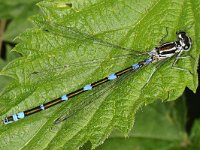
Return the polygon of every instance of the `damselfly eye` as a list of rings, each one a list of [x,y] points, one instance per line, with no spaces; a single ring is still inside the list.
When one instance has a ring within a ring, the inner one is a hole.
[[[184,32],[176,32],[178,39],[183,39],[186,35],[186,33]]]
[[[184,50],[189,50],[191,47],[191,42],[188,42],[186,46],[185,44],[184,48],[183,46]]]

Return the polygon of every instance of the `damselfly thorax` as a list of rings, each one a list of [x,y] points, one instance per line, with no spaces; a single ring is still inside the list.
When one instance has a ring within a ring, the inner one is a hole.
[[[191,47],[192,43],[191,38],[187,36],[185,32],[179,32],[175,33],[177,34],[177,41],[173,42],[169,42],[162,44],[158,47],[156,47],[150,52],[149,53],[150,57],[151,56],[153,60],[153,62],[157,62],[157,61],[161,60],[174,56],[175,54],[179,55],[180,54],[184,51],[189,51]]]

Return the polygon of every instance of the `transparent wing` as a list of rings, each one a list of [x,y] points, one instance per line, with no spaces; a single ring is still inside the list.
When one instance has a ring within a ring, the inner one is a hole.
[[[144,54],[144,53],[130,48],[126,48],[119,45],[114,44],[107,41],[105,41],[87,33],[80,32],[79,30],[74,27],[72,28],[73,27],[68,27],[63,25],[51,22],[52,23],[48,23],[47,22],[46,27],[49,29],[54,33],[55,31],[55,34],[59,34],[60,36],[67,37],[67,35],[62,33],[71,33],[70,36],[70,38],[85,40],[89,40],[95,43],[96,44],[102,45],[108,47],[118,50],[127,51],[132,53],[133,54],[137,55]],[[56,27],[56,28],[53,27],[57,26]],[[64,31],[66,32],[63,32]]]
[[[62,114],[61,112],[62,115],[58,117],[58,118],[54,120],[54,125],[58,124],[69,119],[77,114],[84,109],[86,110],[90,109],[89,110],[93,108],[94,106],[91,107],[91,104],[94,103],[101,105],[101,104],[102,103],[97,101],[101,101],[102,97],[106,97],[106,96],[117,88],[120,88],[117,86],[123,85],[121,84],[125,84],[130,81],[126,79],[134,78],[134,76],[133,76],[136,72],[140,70],[133,70],[126,74],[122,76],[116,80],[108,82],[94,89],[89,94],[87,93],[83,93],[85,94],[75,97],[77,98],[72,99],[72,101],[76,101],[77,100],[71,107],[67,108],[64,107],[69,104],[66,103],[65,106],[60,108],[61,109],[63,109]],[[150,69],[152,70],[146,78],[146,83],[143,84],[141,89],[143,90],[147,85],[150,81],[153,76],[156,72],[165,62],[169,60],[170,59],[166,59],[166,60],[158,62],[148,67],[153,67]],[[144,67],[147,67],[147,65],[140,69],[145,69]]]
[[[102,62],[104,63],[108,63],[108,62],[112,64],[112,62],[114,62],[119,61],[119,62],[124,59],[134,58],[133,56],[135,55],[131,54],[124,54],[126,55],[121,55],[110,58],[110,60],[105,60],[105,58],[101,58],[85,61],[77,62],[79,61],[75,62],[66,64],[63,65],[61,62],[57,61],[53,63],[55,63],[52,67],[48,67],[48,69],[45,69],[36,71],[36,70],[30,74],[34,75],[49,74],[51,72],[65,71],[70,69],[74,69],[74,70],[80,67],[93,66],[99,66]]]
[[[101,101],[101,98],[106,96],[113,91],[114,91],[117,86],[126,82],[126,79],[132,77],[132,76],[136,71],[133,70],[117,79],[117,80],[106,82],[108,83],[104,83],[104,84],[97,87],[91,91],[89,92],[91,93],[85,93],[76,97],[71,100],[75,102],[75,103],[71,105],[74,105],[66,108],[65,108],[67,104],[66,102],[65,106],[60,108],[60,110],[63,109],[62,113],[61,113],[62,115],[58,117],[58,118],[54,120],[54,125],[58,124],[69,119],[70,118],[74,116],[82,110],[85,109],[91,109],[94,107],[90,107],[92,103],[94,103],[96,102],[98,104],[100,103],[97,101]]]

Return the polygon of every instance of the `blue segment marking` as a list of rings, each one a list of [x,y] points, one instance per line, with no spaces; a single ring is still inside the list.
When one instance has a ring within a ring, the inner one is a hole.
[[[117,78],[118,77],[114,74],[112,74],[108,76],[108,80],[113,80]]]
[[[152,63],[152,58],[149,58],[145,60],[144,63],[145,65],[150,63],[151,61]]]
[[[14,121],[17,121],[18,119],[17,114],[15,114],[12,116]]]
[[[18,120],[19,119],[21,119],[25,117],[25,116],[24,112],[21,112],[17,113]]]
[[[132,67],[134,69],[138,69],[140,67],[139,64],[133,64]]]
[[[92,88],[91,83],[90,85],[86,85],[83,89],[85,91],[91,90]]]
[[[43,110],[45,109],[43,104],[39,106],[41,107],[40,108]]]
[[[68,96],[67,95],[63,95],[61,98],[61,100],[65,101],[68,100]]]

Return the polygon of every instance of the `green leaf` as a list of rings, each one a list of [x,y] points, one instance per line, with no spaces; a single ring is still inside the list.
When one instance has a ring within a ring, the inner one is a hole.
[[[92,142],[92,147],[94,148],[103,142],[114,129],[119,129],[124,135],[128,135],[130,130],[133,125],[135,113],[141,107],[159,99],[164,100],[175,100],[181,95],[186,86],[195,91],[197,87],[197,65],[199,54],[199,27],[194,23],[200,21],[198,9],[199,9],[199,1],[167,1],[145,0],[134,2],[130,0],[123,1],[119,0],[96,0],[72,1],[68,2],[59,0],[60,1],[45,1],[38,4],[43,12],[43,16],[40,15],[33,17],[35,27],[22,34],[19,38],[23,41],[17,45],[15,50],[24,56],[8,64],[0,73],[15,78],[14,82],[0,94],[0,112],[3,118],[8,115],[34,107],[80,88],[87,84],[94,82],[112,73],[123,69],[150,56],[147,55],[141,56],[137,56],[134,51],[127,51],[121,48],[132,49],[142,52],[149,51],[160,44],[158,43],[166,33],[166,27],[168,27],[168,35],[166,41],[172,41],[176,40],[175,32],[179,30],[187,29],[187,32],[191,37],[193,41],[192,51],[183,54],[183,56],[191,56],[191,58],[181,59],[175,64],[180,67],[191,71],[185,71],[172,68],[174,57],[161,65],[152,76],[152,72],[158,65],[158,63],[149,65],[134,73],[122,77],[114,82],[108,83],[97,88],[90,92],[85,93],[62,105],[55,106],[55,107],[12,124],[0,126],[1,135],[0,136],[0,149],[63,149],[76,149],[88,141]],[[54,121],[61,116],[69,118],[55,126]]]
[[[138,149],[143,150],[158,150],[162,149],[169,150],[177,150],[186,148],[190,147],[190,140],[185,130],[186,118],[186,114],[185,99],[180,99],[175,102],[165,103],[158,102],[149,105],[143,109],[136,114],[136,121],[133,129],[130,133],[128,138],[124,138],[123,135],[116,131],[105,141],[105,143],[98,147],[97,150],[107,150],[112,149],[119,150],[123,149],[128,150]]]
[[[137,149],[144,150],[148,149],[149,150],[163,149],[168,150],[196,150],[200,148],[200,141],[199,143],[200,135],[200,124],[199,119],[195,121],[192,128],[192,132],[188,133],[186,130],[186,125],[188,117],[186,113],[187,111],[185,103],[186,101],[184,96],[183,96],[174,102],[166,103],[157,102],[149,105],[141,110],[136,114],[136,121],[133,130],[129,134],[129,136],[125,138],[120,132],[115,130],[105,142],[95,150],[108,150],[112,149],[119,150],[123,149],[128,150]],[[80,150],[89,149],[89,142]]]

